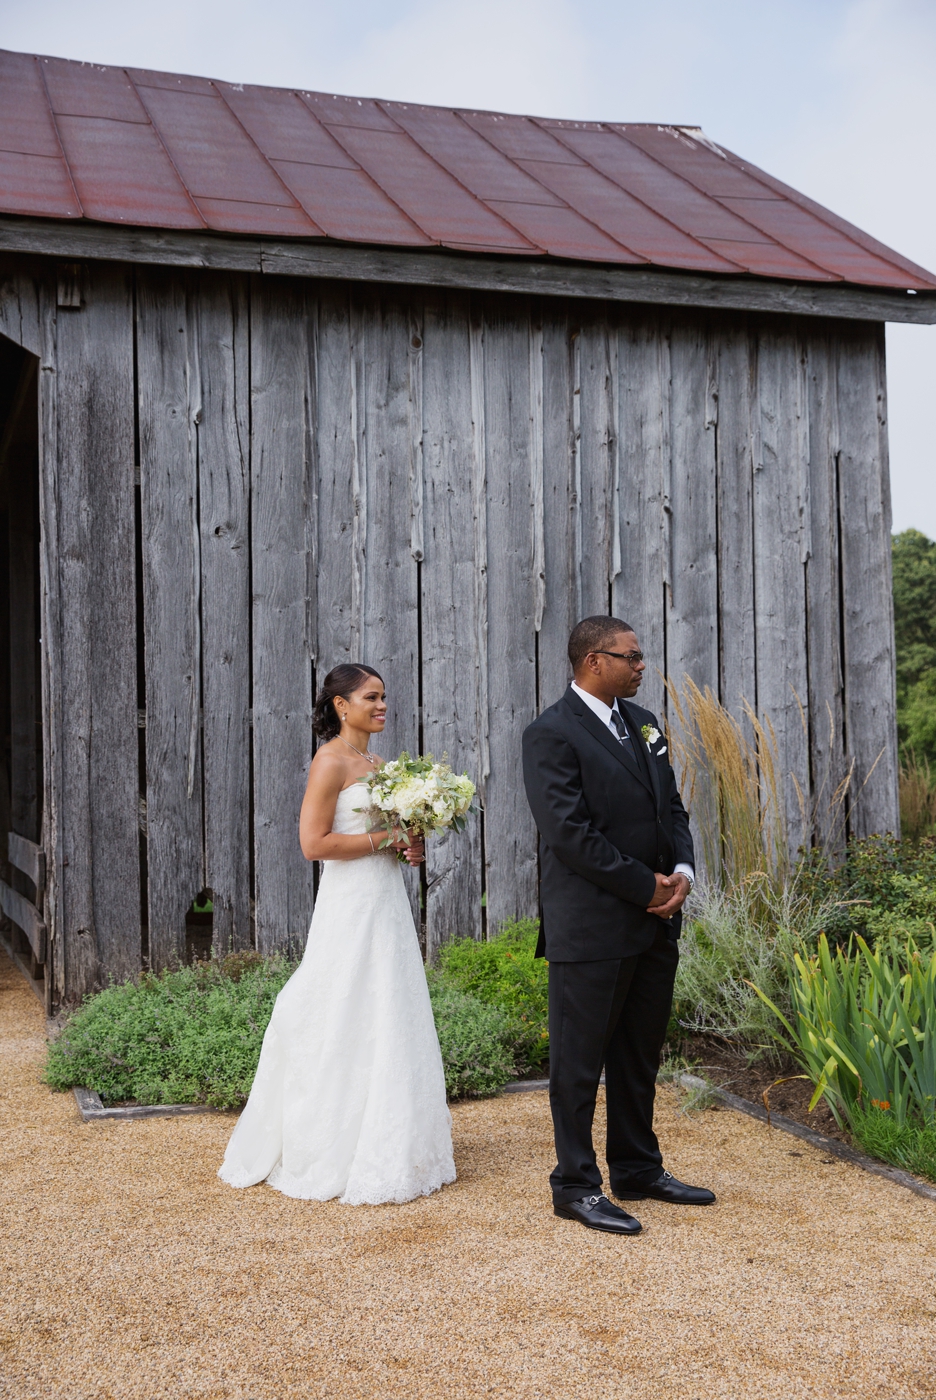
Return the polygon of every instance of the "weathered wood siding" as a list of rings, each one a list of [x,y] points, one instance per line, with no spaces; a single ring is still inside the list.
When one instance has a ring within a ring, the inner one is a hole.
[[[874,769],[850,821],[857,832],[897,827],[897,800],[883,346],[879,325],[457,291],[398,289],[222,273],[93,269],[82,304],[61,311],[38,273],[0,278],[0,330],[41,350],[44,693],[50,908],[62,992],[75,996],[109,971],[121,976],[139,965],[136,800],[145,798],[150,956],[157,966],[183,953],[186,909],[204,887],[214,894],[216,946],[301,947],[313,900],[312,872],[299,853],[295,826],[312,745],[310,718],[316,685],[335,662],[360,657],[385,675],[392,709],[385,750],[431,748],[477,778],[485,810],[463,837],[432,842],[421,896],[427,952],[455,933],[478,937],[510,917],[536,912],[536,850],[518,765],[521,729],[565,688],[567,631],[579,615],[610,610],[634,623],[649,663],[642,701],[663,713],[662,673],[708,685],[737,713],[743,696],[774,722],[794,841],[823,826],[811,806],[854,762],[858,784]],[[132,509],[135,420],[140,455],[146,775],[138,779]]]

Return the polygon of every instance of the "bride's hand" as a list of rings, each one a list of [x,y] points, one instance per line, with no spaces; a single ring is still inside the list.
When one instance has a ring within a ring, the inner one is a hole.
[[[423,837],[409,832],[402,828],[394,828],[393,839],[391,843],[392,849],[403,853],[407,861],[411,866],[415,867],[422,863],[425,857],[425,846]]]

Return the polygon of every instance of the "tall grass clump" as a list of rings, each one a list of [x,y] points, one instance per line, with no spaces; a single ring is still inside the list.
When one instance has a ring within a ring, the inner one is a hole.
[[[748,885],[750,896],[757,901],[766,890],[778,891],[791,874],[783,800],[777,769],[776,742],[770,721],[761,722],[746,701],[742,702],[744,723],[722,706],[708,687],[703,691],[688,677],[679,691],[670,681],[665,684],[675,723],[669,726],[668,738],[686,806],[692,811],[708,880],[723,891]]]
[[[903,836],[912,841],[918,841],[922,838],[936,836],[936,776],[927,757],[918,757],[913,749],[904,751],[899,771],[899,791],[901,830]]]

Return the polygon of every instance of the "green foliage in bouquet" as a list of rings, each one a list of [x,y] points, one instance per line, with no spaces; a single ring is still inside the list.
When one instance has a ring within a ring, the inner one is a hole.
[[[446,761],[436,762],[431,754],[414,757],[404,750],[397,759],[386,762],[369,777],[367,782],[370,798],[368,810],[372,830],[383,829],[387,834],[382,846],[389,844],[395,826],[404,826],[409,832],[424,836],[449,830],[463,831],[473,807],[475,785],[466,774],[456,775]]]
[[[514,1023],[516,1052],[520,1071],[544,1069],[548,1064],[548,966],[545,960],[534,957],[538,934],[538,921],[531,919],[507,920],[496,935],[485,942],[463,937],[443,945],[439,955],[438,974],[444,981],[509,1014]]]

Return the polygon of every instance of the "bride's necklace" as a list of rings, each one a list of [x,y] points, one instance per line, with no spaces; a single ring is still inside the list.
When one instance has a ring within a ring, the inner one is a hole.
[[[378,759],[373,755],[358,749],[341,735],[339,735],[343,742],[363,759],[373,766],[378,762]]]

